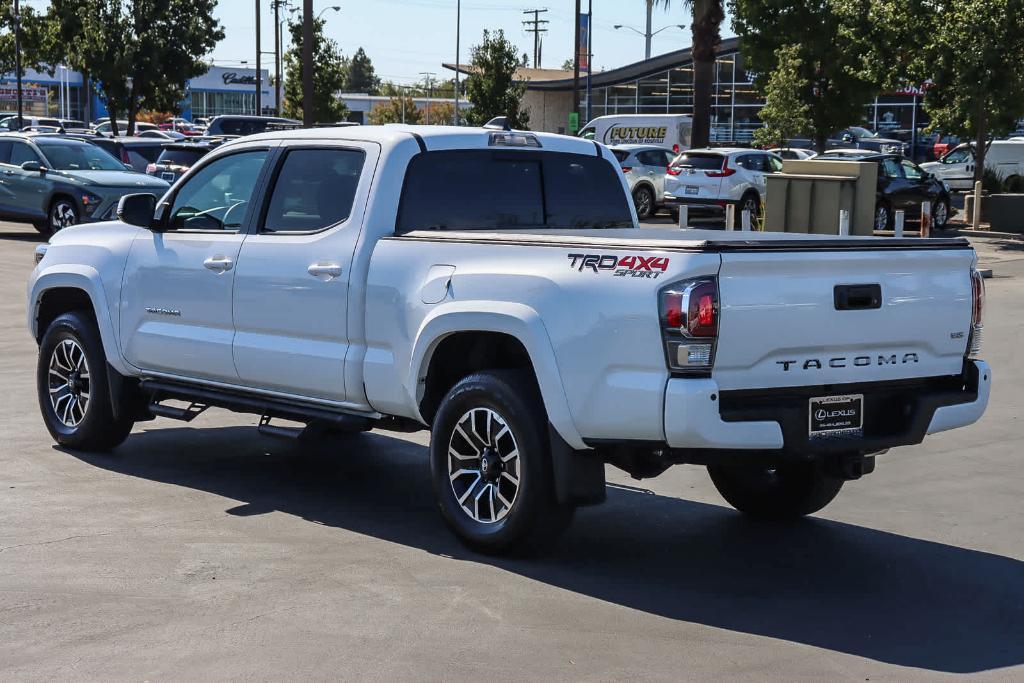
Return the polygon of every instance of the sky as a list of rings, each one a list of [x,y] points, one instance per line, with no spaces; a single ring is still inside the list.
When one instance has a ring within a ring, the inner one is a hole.
[[[366,50],[381,78],[400,83],[421,81],[421,72],[433,72],[438,80],[454,75],[440,64],[455,61],[456,0],[314,0],[314,12],[339,4],[342,12],[325,11],[326,33],[338,42],[344,54],[350,56],[360,46]],[[504,29],[507,38],[532,57],[533,39],[523,28],[523,10],[547,7],[550,11],[540,16],[550,21],[544,38],[542,67],[557,68],[572,55],[574,0],[560,0],[532,3],[527,0],[462,0],[462,62],[468,62],[470,45],[479,43],[484,29]],[[593,0],[594,25],[593,50],[595,69],[609,69],[644,59],[644,37],[627,29],[614,30],[615,23],[645,30],[645,0]],[[255,0],[220,0],[217,12],[227,36],[211,53],[215,65],[240,66],[243,59],[252,67],[255,60]],[[684,23],[687,29],[669,28],[653,38],[652,55],[685,48],[690,44],[689,18],[680,1],[670,12],[655,8],[653,29]],[[262,50],[273,51],[273,17],[270,0],[262,0]],[[272,57],[266,56],[262,67],[272,68]],[[582,11],[586,12],[588,0],[582,0]],[[723,35],[732,33],[724,24]],[[301,6],[301,0],[291,0],[294,5]],[[33,4],[44,4],[38,0],[28,0]]]

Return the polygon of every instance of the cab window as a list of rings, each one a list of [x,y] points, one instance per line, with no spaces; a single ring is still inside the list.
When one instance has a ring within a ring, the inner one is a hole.
[[[210,163],[193,175],[179,190],[173,200],[166,230],[238,231],[241,227],[258,179],[268,154],[267,150],[255,150],[224,156]]]
[[[973,160],[973,155],[969,148],[964,147],[953,150],[940,159],[941,163],[946,164],[950,164],[967,163]]]
[[[348,218],[351,212],[365,157],[363,151],[340,149],[297,149],[288,153],[275,182],[263,228],[263,232],[305,232],[319,230],[339,223]]]

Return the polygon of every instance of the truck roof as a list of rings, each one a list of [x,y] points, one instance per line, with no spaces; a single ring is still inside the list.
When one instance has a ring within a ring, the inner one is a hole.
[[[298,129],[267,132],[244,137],[239,141],[300,139],[331,140],[346,140],[375,142],[384,147],[391,147],[412,140],[421,140],[427,150],[443,150],[485,148],[490,147],[490,134],[504,132],[499,130],[479,127],[465,127],[421,125],[385,124],[343,127]],[[515,131],[534,136],[545,150],[592,155],[596,154],[595,142],[559,134],[527,131]]]

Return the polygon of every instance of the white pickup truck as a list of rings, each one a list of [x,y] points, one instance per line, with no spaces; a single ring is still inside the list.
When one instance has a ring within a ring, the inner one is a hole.
[[[570,520],[575,507],[604,500],[606,463],[642,479],[681,463],[706,465],[723,497],[745,514],[777,518],[813,514],[835,497],[843,483],[873,470],[875,455],[978,420],[987,404],[992,372],[978,357],[983,289],[972,247],[961,239],[836,238],[805,235],[639,229],[616,158],[601,144],[562,136],[476,128],[367,126],[258,134],[224,145],[207,156],[158,200],[150,195],[129,195],[119,204],[118,221],[72,227],[39,248],[28,291],[28,326],[39,345],[38,388],[41,413],[54,440],[71,449],[100,450],[118,446],[138,421],[160,416],[188,421],[210,406],[259,415],[261,431],[286,437],[320,432],[431,429],[430,460],[437,502],[448,525],[469,546],[492,553],[554,537]]]

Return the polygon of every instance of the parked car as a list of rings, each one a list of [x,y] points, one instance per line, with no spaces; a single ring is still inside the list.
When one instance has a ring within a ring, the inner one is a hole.
[[[188,136],[180,132],[171,130],[145,130],[137,134],[137,137],[161,139],[167,141],[175,141],[184,139]]]
[[[94,131],[105,136],[113,136],[113,128],[110,120],[105,120],[94,126]],[[135,124],[135,132],[137,133],[149,130],[159,130],[157,125],[150,123],[137,121]],[[118,136],[122,136],[126,135],[128,127],[128,120],[117,120],[118,132]]]
[[[777,156],[769,152],[743,148],[708,148],[687,151],[675,157],[668,167],[665,179],[664,203],[669,206],[673,216],[678,217],[678,206],[684,204],[704,211],[723,212],[726,205],[733,204],[740,211],[747,210],[755,222],[759,217],[766,186],[765,175],[782,171],[783,161]]]
[[[660,146],[648,145],[621,145],[610,148],[627,180],[638,217],[643,220],[655,214],[663,202],[666,171],[673,157],[672,153]]]
[[[28,328],[39,349],[36,376],[41,418],[54,441],[76,454],[111,449],[130,437],[134,422],[157,416],[186,422],[210,407],[259,414],[261,433],[314,439],[318,431],[431,430],[428,466],[437,508],[454,533],[470,547],[494,553],[550,541],[570,523],[575,507],[606,499],[606,463],[639,478],[658,476],[674,464],[700,463],[728,502],[755,519],[795,519],[825,508],[847,482],[873,472],[876,455],[979,420],[989,399],[993,371],[980,357],[984,292],[973,249],[964,238],[920,240],[638,229],[615,158],[602,146],[566,136],[479,128],[369,126],[271,134],[239,140],[212,152],[158,202],[151,196],[125,197],[116,223],[70,229],[37,248],[26,298]],[[399,496],[422,480],[380,470]],[[181,450],[203,440],[202,431],[186,429],[175,438]],[[305,430],[277,423],[282,419],[309,425]]]
[[[172,143],[163,145],[161,152],[155,161],[147,165],[145,172],[149,175],[158,177],[168,182],[173,183],[192,167],[204,156],[222,143],[221,141],[189,142]]]
[[[933,133],[927,133],[922,129],[918,129],[916,133],[911,129],[893,129],[885,131],[888,137],[901,142],[905,145],[905,156],[918,163],[934,161],[934,145],[937,139],[937,135]]]
[[[97,145],[125,164],[132,167],[136,172],[145,173],[148,165],[152,163],[157,159],[168,140],[162,138],[144,137],[108,137],[96,136],[89,140],[93,144]]]
[[[279,117],[232,115],[223,115],[212,118],[204,135],[212,136],[227,135],[243,136],[266,132],[268,130],[278,130],[301,127],[301,122],[293,119]]]
[[[953,213],[949,186],[913,162],[897,154],[878,154],[862,150],[861,155],[828,152],[814,158],[821,161],[836,160],[870,162],[878,164],[874,230],[892,230],[896,210],[904,210],[907,220],[920,220],[922,203],[930,202],[933,229],[940,230],[946,228]]]
[[[47,117],[25,116],[20,119],[15,115],[0,120],[0,132],[16,132],[28,128],[34,128],[43,127],[57,131],[62,130],[62,124],[59,119]]]
[[[969,190],[973,187],[975,167],[974,145],[970,143],[962,143],[942,157],[939,161],[923,164],[922,168],[948,184],[953,190]],[[1007,181],[1024,178],[1024,139],[1010,139],[1006,140],[995,140],[990,143],[985,156],[985,166]]]
[[[817,153],[812,150],[799,148],[785,148],[774,148],[766,150],[784,160],[806,160],[814,157]]]
[[[692,117],[688,115],[670,114],[619,114],[598,117],[586,124],[578,135],[583,138],[597,141],[610,146],[630,144],[642,144],[659,146],[676,154],[690,148],[692,133]]]
[[[124,164],[105,151],[86,141],[65,136],[16,133],[0,133],[0,219],[14,221],[31,222],[39,232],[47,235],[77,223],[110,219],[121,195],[149,191],[156,196],[162,195],[169,185],[164,181],[127,170]]]
[[[960,140],[959,136],[938,133],[935,141],[933,145],[933,153],[936,160],[940,159],[955,147],[960,144]]]
[[[909,154],[909,145],[897,139],[882,137],[878,134],[860,126],[851,126],[830,136],[826,142],[826,150],[841,148],[849,148],[867,150],[883,153],[901,154],[905,156]],[[812,149],[815,143],[808,139],[795,139],[787,142],[787,147]]]

